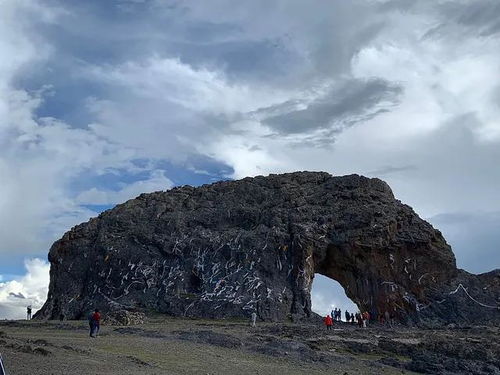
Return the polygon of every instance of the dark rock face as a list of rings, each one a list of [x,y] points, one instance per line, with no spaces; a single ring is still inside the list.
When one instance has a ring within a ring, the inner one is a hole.
[[[326,173],[299,172],[217,183],[196,188],[186,186],[140,196],[75,227],[53,245],[49,254],[51,265],[48,299],[36,318],[56,318],[62,313],[69,318],[81,318],[96,305],[105,311],[143,308],[180,316],[214,317],[249,316],[254,310],[263,320],[282,320],[288,317],[301,319],[311,316],[310,290],[314,274],[319,273],[339,281],[348,295],[362,309],[378,314],[388,311],[400,320],[430,323],[488,321],[499,322],[500,271],[477,276],[456,269],[454,255],[439,231],[418,217],[410,207],[395,199],[388,185],[379,179],[370,179],[356,175],[333,177]]]

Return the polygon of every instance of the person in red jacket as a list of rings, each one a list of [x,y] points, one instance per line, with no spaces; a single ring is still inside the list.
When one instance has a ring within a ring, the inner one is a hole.
[[[368,311],[365,311],[362,315],[363,324],[363,328],[366,328],[367,327],[367,323],[368,323],[370,319],[370,315]]]
[[[332,328],[333,324],[333,320],[330,315],[326,315],[324,319],[324,323],[326,326],[327,330],[333,329]]]
[[[95,309],[94,313],[92,315],[92,321],[93,329],[91,335],[91,337],[95,337],[98,335],[100,327],[100,323],[101,315],[98,309]]]

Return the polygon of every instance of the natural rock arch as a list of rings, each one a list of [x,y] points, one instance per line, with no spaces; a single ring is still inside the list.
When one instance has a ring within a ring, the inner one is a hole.
[[[36,316],[40,318],[58,318],[61,313],[70,318],[79,318],[96,305],[104,309],[150,309],[174,315],[209,317],[247,316],[254,310],[264,320],[300,319],[312,316],[310,295],[312,281],[315,271],[336,280],[344,287],[348,296],[363,310],[382,312],[389,309],[404,321],[456,321],[477,319],[476,310],[470,307],[470,292],[490,307],[483,313],[498,321],[499,272],[476,276],[457,269],[452,251],[438,231],[417,216],[410,207],[396,200],[386,182],[355,175],[334,178],[326,173],[298,172],[217,183],[196,188],[186,186],[140,196],[103,213],[96,218],[75,227],[53,245],[49,254],[51,265],[48,300]],[[450,293],[462,283],[469,287],[469,293]]]

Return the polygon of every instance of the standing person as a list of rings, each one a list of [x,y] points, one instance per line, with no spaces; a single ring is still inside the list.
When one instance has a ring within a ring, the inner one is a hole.
[[[92,337],[97,337],[98,334],[100,329],[100,323],[101,315],[98,309],[95,309],[94,313],[92,314],[93,328],[93,333]]]
[[[363,327],[363,320],[362,315],[359,311],[357,314],[356,312],[356,318],[358,323],[358,327],[361,328]]]
[[[335,320],[336,309],[335,307],[335,309],[331,311],[330,315],[333,321],[334,318]]]
[[[351,324],[354,325],[355,323],[355,313],[352,313],[351,316]]]
[[[370,313],[369,315],[368,311],[365,311],[362,316],[363,322],[363,327],[366,328],[368,323],[370,319]]]
[[[339,307],[338,312],[337,320],[340,321],[341,321],[341,317],[342,313],[341,314],[341,310]]]
[[[332,315],[326,315],[326,317],[324,319],[324,323],[328,331],[329,330],[332,328],[333,324],[333,320],[331,316]]]
[[[89,335],[90,337],[94,337],[93,334],[94,329],[93,312],[90,312],[88,315],[89,331]]]
[[[251,315],[251,325],[252,327],[256,327],[256,323],[257,315],[255,311],[253,311]]]
[[[345,314],[345,319],[346,323],[349,323],[350,321],[350,314],[346,309]]]
[[[32,316],[32,306],[30,305],[28,306],[27,307],[27,320],[31,320]]]

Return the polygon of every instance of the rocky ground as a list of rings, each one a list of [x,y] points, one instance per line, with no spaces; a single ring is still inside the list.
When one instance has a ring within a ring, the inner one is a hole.
[[[149,317],[144,324],[127,326],[103,326],[100,337],[93,339],[88,337],[86,321],[48,322],[0,321],[0,350],[9,374],[15,375],[58,374],[264,374],[403,374],[423,373],[434,374],[500,374],[500,345],[499,328],[484,327],[450,328],[439,330],[423,330],[398,327],[371,327],[363,330],[347,324],[337,324],[334,330],[326,332],[320,325],[261,323],[255,328],[248,327],[247,322],[222,320],[217,321],[156,317]]]

